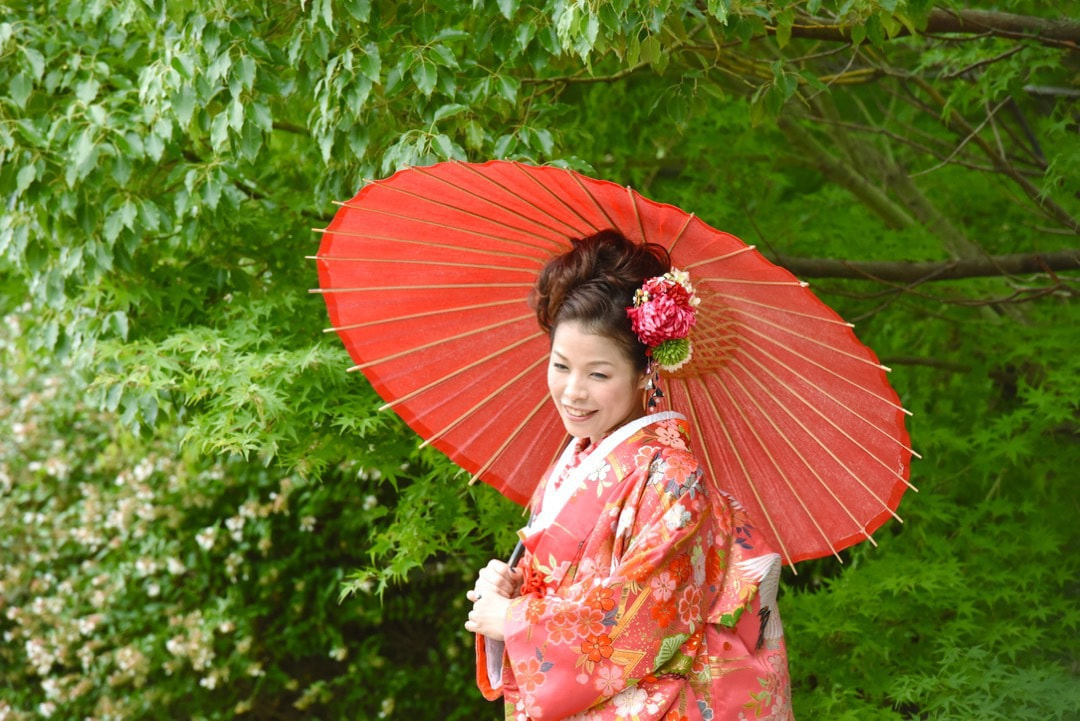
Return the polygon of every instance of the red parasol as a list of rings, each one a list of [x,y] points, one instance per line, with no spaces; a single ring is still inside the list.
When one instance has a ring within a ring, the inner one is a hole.
[[[739,500],[787,563],[832,554],[866,538],[894,513],[907,484],[911,454],[901,406],[875,355],[856,338],[851,328],[787,271],[770,263],[750,246],[675,207],[654,202],[625,187],[562,169],[495,160],[484,164],[452,162],[406,170],[368,185],[341,208],[324,233],[316,263],[331,322],[356,364],[378,392],[416,432],[466,470],[522,505],[568,438],[546,391],[546,363],[549,344],[526,300],[540,267],[569,248],[569,241],[612,227],[633,241],[667,246],[676,267],[689,272],[701,302],[693,335],[694,359],[677,372],[660,376],[668,405],[689,418],[698,455],[718,485]]]

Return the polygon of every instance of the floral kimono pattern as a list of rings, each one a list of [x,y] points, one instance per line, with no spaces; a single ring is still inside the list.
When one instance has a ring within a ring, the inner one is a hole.
[[[501,682],[492,683],[485,639],[477,637],[477,681],[487,699],[504,698],[506,718],[516,721],[567,719],[586,721],[739,721],[792,719],[786,654],[775,604],[780,556],[763,547],[740,506],[708,480],[688,446],[688,429],[681,415],[667,411],[647,417],[616,431],[581,463],[570,497],[541,530],[522,530],[525,553],[521,562],[525,577],[520,596],[512,601],[506,620]],[[558,471],[550,471],[538,491],[540,499]]]

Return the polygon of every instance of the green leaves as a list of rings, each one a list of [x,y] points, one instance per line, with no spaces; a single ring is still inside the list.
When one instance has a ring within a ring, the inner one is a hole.
[[[778,61],[772,65],[773,80],[759,86],[750,100],[750,115],[752,124],[756,126],[767,120],[775,120],[780,114],[785,104],[798,90],[800,76],[788,71],[782,62]]]
[[[666,637],[661,641],[661,647],[656,656],[653,662],[653,667],[657,669],[661,669],[675,657],[681,647],[689,638],[689,634],[679,634]]]
[[[96,137],[96,129],[92,127],[86,127],[72,138],[68,151],[68,163],[65,178],[68,186],[73,186],[79,181],[83,180],[96,166],[99,150]]]
[[[26,74],[19,72],[10,81],[8,90],[11,98],[20,109],[25,107],[27,101],[33,88],[33,82]]]

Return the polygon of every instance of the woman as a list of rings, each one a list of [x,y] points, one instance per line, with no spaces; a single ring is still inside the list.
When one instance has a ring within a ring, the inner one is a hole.
[[[659,246],[634,244],[612,230],[579,241],[543,269],[531,296],[540,324],[552,337],[547,384],[565,428],[574,439],[542,481],[532,501],[533,519],[520,533],[525,550],[517,569],[494,559],[481,572],[467,597],[474,604],[465,628],[477,634],[477,682],[487,699],[505,698],[506,719],[742,720],[791,718],[786,654],[775,604],[780,557],[762,547],[739,504],[719,490],[716,479],[706,478],[690,449],[687,419],[674,412],[650,412],[659,393],[652,385],[656,368],[670,369],[688,359],[695,298],[687,275],[672,270],[666,251]]]

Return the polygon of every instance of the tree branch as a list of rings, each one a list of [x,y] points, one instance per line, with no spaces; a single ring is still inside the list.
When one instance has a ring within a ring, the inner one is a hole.
[[[1013,167],[1008,158],[1001,155],[984,140],[961,113],[950,106],[949,102],[927,81],[917,76],[907,75],[908,79],[927,94],[944,111],[938,118],[949,127],[955,126],[958,130],[971,138],[973,143],[981,148],[990,161],[1004,174],[1011,178],[1015,184],[1019,186],[1034,204],[1049,217],[1060,222],[1073,231],[1080,233],[1080,221],[1072,217],[1069,212],[1049,198],[1043,195],[1042,191]]]
[[[1070,20],[1054,20],[1002,12],[966,9],[955,11],[935,9],[928,15],[923,34],[980,34],[1013,39],[1028,39],[1048,45],[1075,49],[1080,43],[1080,23]],[[828,41],[850,41],[851,26],[824,19],[813,18],[791,26],[791,36]],[[911,34],[907,27],[902,27],[894,37],[906,36]],[[769,27],[769,32],[775,32],[775,28]]]
[[[966,258],[953,260],[922,262],[894,261],[851,261],[822,258],[806,258],[777,254],[769,258],[801,278],[843,278],[905,283],[932,280],[937,281],[1050,272],[1080,271],[1080,249],[1067,249],[1046,253],[1014,254]]]
[[[805,129],[797,122],[782,114],[777,122],[780,129],[788,138],[794,147],[804,152],[826,178],[846,188],[885,221],[890,228],[906,228],[915,224],[915,219],[904,209],[890,199],[881,189],[869,182],[849,164],[841,161],[825,148]]]

